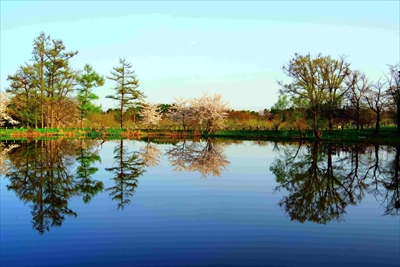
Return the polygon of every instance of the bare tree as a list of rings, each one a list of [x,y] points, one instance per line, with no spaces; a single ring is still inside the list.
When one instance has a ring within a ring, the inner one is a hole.
[[[359,132],[360,118],[360,110],[363,103],[364,97],[371,89],[371,84],[365,74],[357,70],[350,73],[350,75],[346,78],[345,82],[350,89],[346,92],[346,98],[350,101],[351,105],[355,108],[356,112],[355,116],[356,126],[356,131]]]
[[[174,102],[172,107],[168,110],[167,117],[173,121],[179,123],[182,127],[185,132],[190,122],[193,120],[194,116],[194,111],[191,107],[190,104],[190,100],[182,97],[178,98],[175,98],[175,102]]]
[[[374,133],[378,135],[380,128],[380,124],[382,112],[384,108],[386,103],[386,99],[385,95],[383,91],[385,84],[378,80],[378,82],[373,86],[374,90],[371,90],[365,97],[370,108],[376,115],[376,125]]]
[[[396,107],[397,117],[397,133],[399,133],[400,135],[400,63],[396,64],[398,65],[388,65],[389,69],[389,73],[385,75],[388,86],[388,88],[386,92],[391,99],[393,103]]]

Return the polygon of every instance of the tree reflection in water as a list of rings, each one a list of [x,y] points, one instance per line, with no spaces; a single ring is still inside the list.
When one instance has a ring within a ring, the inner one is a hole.
[[[168,158],[174,171],[183,172],[181,171],[199,172],[202,178],[212,175],[215,176],[221,176],[221,172],[226,169],[230,162],[226,158],[228,157],[224,153],[224,147],[229,143],[225,142],[218,142],[212,139],[207,139],[206,143],[200,142],[188,142],[184,140],[166,151],[166,155]]]
[[[107,171],[113,172],[115,176],[110,179],[114,180],[115,184],[114,186],[106,189],[114,201],[118,201],[118,209],[124,209],[125,206],[130,204],[130,197],[132,197],[138,184],[138,178],[146,171],[143,168],[144,164],[140,157],[139,152],[131,152],[127,150],[124,146],[124,140],[121,139],[114,149],[114,163],[112,168],[106,168],[106,172]]]
[[[9,171],[6,175],[10,182],[6,189],[14,191],[19,198],[26,203],[32,203],[32,220],[33,228],[42,234],[52,226],[60,227],[66,216],[78,216],[75,212],[68,207],[68,201],[72,196],[76,194],[75,180],[71,171],[74,161],[76,146],[74,141],[58,140],[40,140],[28,143],[23,143],[9,154]]]
[[[7,164],[6,164],[8,156],[9,153],[15,148],[19,147],[19,144],[13,143],[6,143],[0,142],[0,175],[2,175],[8,173]]]
[[[394,147],[384,147],[384,158],[382,166],[379,173],[378,177],[374,176],[378,173],[373,172],[373,180],[375,184],[374,188],[383,188],[383,190],[376,190],[377,194],[380,198],[384,207],[385,205],[385,211],[383,215],[399,216],[400,202],[400,185],[399,181],[400,165],[400,146]]]
[[[139,154],[141,158],[144,165],[144,166],[149,167],[154,167],[160,164],[160,159],[162,155],[162,153],[158,148],[156,144],[152,144],[151,142],[147,141],[146,146],[140,150]]]
[[[399,216],[400,200],[399,176],[400,170],[400,146],[395,147],[363,144],[354,144],[350,145],[326,143],[297,144],[282,144],[275,142],[274,151],[279,154],[269,168],[275,174],[277,183],[275,190],[285,190],[289,193],[278,202],[279,206],[285,210],[292,220],[303,222],[308,221],[324,224],[334,220],[343,221],[348,205],[358,205],[367,194],[373,194],[384,208],[383,215]],[[69,206],[69,200],[74,196],[79,196],[88,204],[96,194],[103,191],[104,183],[93,178],[98,170],[96,166],[101,160],[98,153],[100,141],[88,140],[37,140],[10,144],[0,143],[0,171],[9,181],[8,190],[13,191],[20,200],[31,205],[32,222],[33,228],[42,234],[53,226],[60,227],[67,216],[76,217],[77,215]],[[139,151],[129,151],[124,145],[124,140],[120,140],[114,150],[114,165],[106,170],[113,173],[114,186],[106,189],[113,200],[118,202],[118,210],[128,205],[138,185],[138,178],[145,173],[144,166],[153,167],[159,164],[161,153],[156,144],[148,143]],[[211,175],[220,176],[230,163],[224,151],[225,147],[231,143],[241,143],[241,141],[230,142],[208,139],[204,142],[191,142],[184,140],[173,145],[165,153],[175,171],[199,172],[203,178]],[[267,145],[262,140],[258,145]]]
[[[92,180],[91,176],[98,170],[90,165],[99,160],[98,151],[91,151],[91,147],[95,145],[97,141],[81,141],[78,147],[76,141],[64,140],[37,140],[32,142],[23,143],[9,154],[9,162],[8,166],[9,170],[6,174],[6,178],[10,180],[10,184],[6,189],[14,191],[19,198],[26,203],[32,203],[32,220],[33,228],[37,230],[40,234],[50,230],[50,226],[60,227],[65,219],[65,216],[77,216],[76,212],[69,208],[68,201],[72,196],[79,195],[83,195],[83,200],[87,203],[95,195],[102,190],[103,186],[102,182]],[[72,170],[75,164],[75,159],[79,164],[77,168],[76,175],[74,175]]]
[[[77,190],[82,196],[84,203],[89,203],[94,196],[103,191],[104,187],[103,182],[92,179],[92,175],[94,175],[98,170],[98,168],[94,166],[97,162],[101,162],[101,158],[98,154],[98,149],[94,150],[95,146],[98,142],[94,140],[79,140],[79,147],[77,151],[78,156],[76,159],[77,163],[79,164],[76,171],[76,186]]]
[[[360,202],[367,192],[382,196],[386,202],[386,210],[384,215],[390,214],[398,217],[399,203],[399,157],[398,152],[392,154],[385,148],[386,161],[380,161],[379,145],[374,145],[375,153],[369,153],[369,149],[362,144],[349,146],[329,144],[314,143],[301,146],[286,146],[270,166],[270,170],[274,173],[279,184],[275,189],[279,191],[283,189],[288,191],[288,196],[283,197],[278,204],[287,212],[291,219],[301,222],[309,221],[324,224],[333,220],[341,221],[346,213],[345,209],[349,205],[355,205]]]

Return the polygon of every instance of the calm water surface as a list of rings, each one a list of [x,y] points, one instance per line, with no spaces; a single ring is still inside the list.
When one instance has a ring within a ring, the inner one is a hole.
[[[111,141],[89,140],[44,140],[28,142],[0,142],[1,204],[1,266],[399,266],[400,259],[399,194],[399,170],[400,147],[358,144],[354,145],[315,143],[301,145],[297,143],[286,144],[269,142],[204,140],[200,142],[185,141],[151,142],[123,140]]]

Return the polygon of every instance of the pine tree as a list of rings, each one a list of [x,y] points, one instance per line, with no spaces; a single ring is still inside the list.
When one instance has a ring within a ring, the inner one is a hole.
[[[81,129],[83,126],[83,119],[87,118],[88,116],[101,110],[101,106],[96,106],[92,101],[99,98],[96,94],[92,93],[92,89],[95,87],[103,86],[105,81],[104,77],[95,72],[92,67],[87,63],[84,67],[84,71],[81,75],[77,77],[77,81],[80,86],[81,87],[77,88],[78,94],[77,93],[78,104],[77,108],[79,112],[79,118],[81,122]]]
[[[135,100],[138,101],[142,100],[145,97],[142,92],[137,89],[139,87],[139,83],[135,75],[133,69],[131,71],[132,65],[124,59],[120,59],[120,66],[114,67],[110,77],[107,78],[116,82],[116,86],[114,87],[115,93],[114,95],[109,95],[106,97],[118,101],[120,106],[119,110],[120,112],[119,117],[120,127],[123,128],[123,116],[125,109],[135,105]]]

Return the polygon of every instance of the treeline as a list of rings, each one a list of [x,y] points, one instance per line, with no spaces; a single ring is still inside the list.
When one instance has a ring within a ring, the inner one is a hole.
[[[302,136],[305,129],[312,129],[316,138],[321,137],[321,129],[330,129],[355,127],[358,132],[360,128],[374,126],[377,134],[382,123],[396,125],[400,134],[400,71],[400,64],[388,66],[388,73],[376,82],[371,82],[360,70],[351,70],[350,64],[343,56],[337,59],[319,54],[316,56],[295,54],[282,68],[283,72],[292,79],[291,83],[278,82],[281,89],[279,99],[271,108],[256,112],[231,110],[220,94],[210,95],[205,93],[199,98],[175,98],[174,103],[146,103],[144,93],[138,89],[139,83],[130,63],[121,58],[118,66],[113,68],[109,76],[105,77],[98,74],[91,65],[86,64],[82,70],[73,69],[68,61],[77,55],[79,51],[67,51],[63,41],[52,39],[43,32],[33,42],[32,58],[18,69],[15,74],[7,76],[11,85],[5,90],[9,95],[1,94],[0,123],[15,124],[19,122],[22,127],[35,128],[89,127],[94,128],[102,127],[179,129],[185,131],[205,130],[209,133],[221,128],[228,129],[274,129],[297,129]],[[117,108],[105,111],[93,102],[99,98],[94,91],[104,85],[106,78],[114,82],[113,93],[106,97],[115,101]]]
[[[391,119],[393,124],[397,124],[397,131],[400,135],[400,64],[394,65],[388,65],[389,72],[375,82],[369,81],[365,74],[358,70],[351,70],[350,64],[343,55],[338,59],[318,54],[315,58],[308,54],[304,56],[296,54],[282,68],[283,72],[292,79],[292,83],[277,82],[281,86],[280,93],[280,98],[271,110],[279,116],[285,116],[295,124],[301,133],[304,124],[311,124],[316,137],[321,137],[320,129],[326,125],[330,132],[333,131],[334,125],[350,123],[354,124],[358,132],[360,126],[370,124],[372,117],[375,122],[375,133],[379,133],[380,125],[383,118],[387,117]]]

